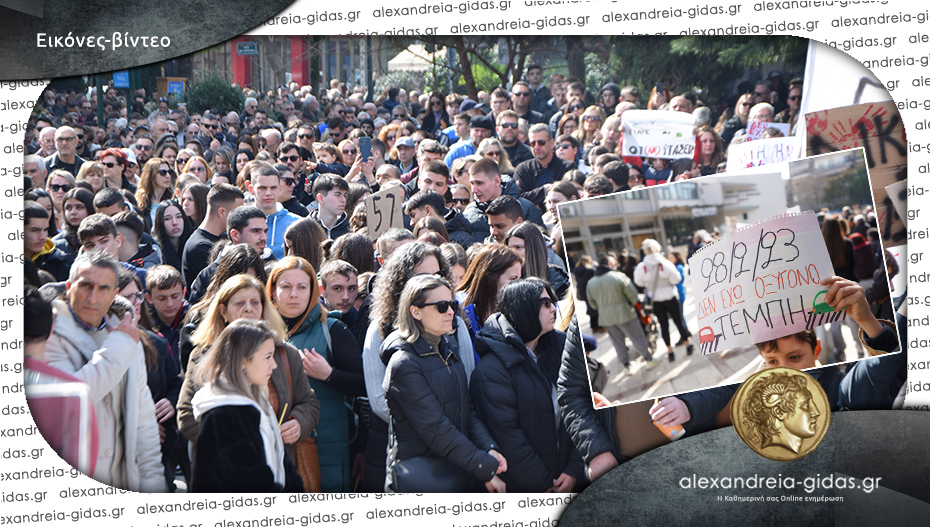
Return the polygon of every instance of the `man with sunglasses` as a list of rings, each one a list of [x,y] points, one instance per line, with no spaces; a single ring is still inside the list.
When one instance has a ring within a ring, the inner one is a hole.
[[[511,95],[511,109],[517,113],[518,117],[527,120],[532,125],[538,123],[544,122],[544,117],[542,113],[532,109],[530,105],[532,95],[532,91],[529,85],[523,81],[519,81],[513,84]],[[504,112],[498,112],[498,116]]]
[[[529,143],[534,155],[533,159],[520,163],[515,169],[513,179],[521,190],[520,196],[528,200],[538,207],[544,206],[545,199],[548,188],[552,183],[560,181],[566,172],[575,169],[575,164],[560,158],[554,155],[554,137],[548,125],[540,123],[531,127],[529,131]]]
[[[284,188],[286,183],[282,180],[282,198],[278,200],[290,211],[303,216],[307,215],[294,210],[293,206],[288,204],[292,198],[297,201],[299,206],[306,212],[305,206],[312,201],[312,197],[305,190],[309,175],[304,172],[304,157],[301,153],[301,147],[297,144],[285,141],[278,146],[276,158],[278,163],[287,167],[295,181],[295,188],[290,192]],[[298,132],[298,141],[302,141],[301,137],[311,135],[309,129],[301,128]]]
[[[152,138],[146,134],[142,136],[136,136],[136,140],[132,148],[135,155],[137,164],[140,166],[144,165],[152,156],[154,153],[154,142]]]
[[[295,195],[295,190],[300,186],[294,170],[288,165],[279,163],[274,166],[280,175],[280,188],[278,198],[278,202],[288,211],[301,217],[305,217],[309,215],[309,211]]]
[[[496,129],[498,138],[506,150],[512,164],[516,166],[523,162],[533,158],[533,151],[525,144],[518,140],[519,132],[519,116],[515,111],[507,110],[502,112],[497,116]]]
[[[44,159],[45,164],[48,172],[58,169],[62,169],[67,171],[76,177],[78,170],[85,160],[76,155],[77,137],[77,132],[69,126],[63,126],[54,131],[54,142],[57,150],[58,151]]]

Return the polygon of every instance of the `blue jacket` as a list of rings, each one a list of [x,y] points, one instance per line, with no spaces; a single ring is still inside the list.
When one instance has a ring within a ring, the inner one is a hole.
[[[268,232],[266,245],[271,249],[276,259],[281,259],[285,256],[284,245],[284,235],[287,228],[294,222],[300,219],[300,216],[292,213],[279,204],[277,204],[278,209],[276,213],[266,217]]]

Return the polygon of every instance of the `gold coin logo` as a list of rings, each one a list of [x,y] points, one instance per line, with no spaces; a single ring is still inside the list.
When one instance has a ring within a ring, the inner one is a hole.
[[[742,384],[734,396],[731,408],[731,420],[738,435],[751,449],[765,458],[778,461],[790,461],[801,458],[814,451],[824,438],[830,423],[830,403],[822,386],[811,376],[805,372],[784,367],[777,367],[758,372]]]

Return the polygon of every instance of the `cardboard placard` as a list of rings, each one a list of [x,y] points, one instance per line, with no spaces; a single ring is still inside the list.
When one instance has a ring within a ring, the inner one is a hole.
[[[728,170],[740,168],[748,168],[800,159],[802,146],[800,139],[793,137],[781,137],[734,144],[729,147],[727,161]]]
[[[906,228],[907,218],[907,181],[906,179],[885,187],[885,190],[892,202],[894,209]]]
[[[621,121],[623,128],[623,156],[632,156],[673,159],[693,157],[695,148],[694,119],[692,115],[683,112],[639,110],[627,110],[622,114]]]
[[[907,145],[905,132],[900,114],[893,101],[887,102],[863,104],[816,112],[805,116],[807,131],[807,152],[808,156],[862,147],[864,148],[874,202],[879,220],[879,230],[886,247],[892,247],[906,243],[906,229],[885,188],[907,178]]]
[[[762,139],[762,133],[769,128],[774,128],[780,130],[785,137],[788,137],[790,132],[790,125],[786,123],[779,123],[759,121],[750,121],[746,127],[746,141],[756,141]]]
[[[403,228],[403,213],[404,191],[400,186],[393,186],[366,197],[365,202],[367,217],[368,236],[374,242],[382,234],[392,228]]]
[[[845,318],[845,311],[835,312],[822,300],[826,289],[818,282],[835,274],[816,216],[812,210],[798,214],[782,214],[755,223],[730,233],[697,251],[689,260],[697,315],[698,334],[702,353],[708,354],[771,340]]]

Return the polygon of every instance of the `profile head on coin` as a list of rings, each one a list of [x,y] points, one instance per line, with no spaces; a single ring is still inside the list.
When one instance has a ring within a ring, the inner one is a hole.
[[[798,454],[802,440],[815,436],[816,431],[816,419],[820,414],[811,392],[807,388],[807,380],[801,376],[794,376],[788,373],[780,374],[775,373],[762,379],[751,388],[744,404],[744,415],[750,426],[749,432],[751,437],[760,443],[760,447],[780,446]]]
[[[830,421],[830,408],[826,393],[814,378],[803,372],[782,366],[758,372],[745,382],[737,392],[731,411],[734,425],[739,436],[756,452],[770,459],[785,461],[799,458],[813,451],[824,437]]]

